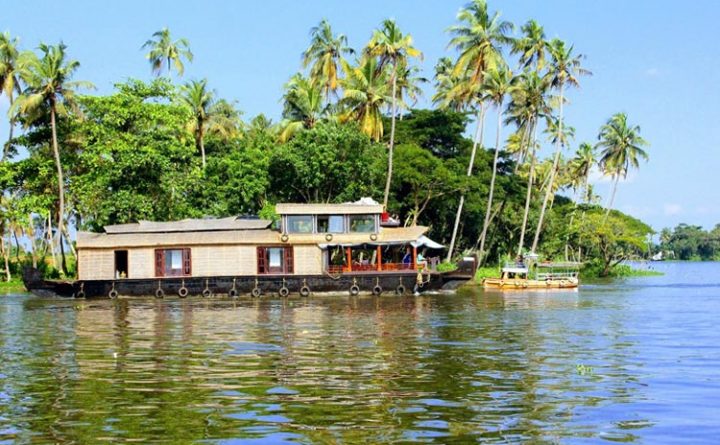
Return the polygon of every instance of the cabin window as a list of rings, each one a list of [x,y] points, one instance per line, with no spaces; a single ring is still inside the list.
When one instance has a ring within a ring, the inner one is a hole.
[[[313,233],[313,215],[291,215],[287,217],[287,233]]]
[[[371,233],[377,232],[376,227],[376,219],[374,215],[351,215],[349,218],[350,232]]]
[[[257,247],[257,256],[258,274],[292,274],[294,270],[293,247]]]
[[[156,277],[191,276],[191,252],[189,248],[185,248],[181,249],[155,249]]]
[[[128,278],[128,250],[119,250],[114,252],[115,274],[115,278]]]
[[[317,217],[317,229],[318,233],[345,233],[345,220],[344,216],[340,215],[325,215]]]

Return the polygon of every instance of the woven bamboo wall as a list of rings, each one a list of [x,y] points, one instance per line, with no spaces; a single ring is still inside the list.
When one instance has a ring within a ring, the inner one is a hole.
[[[78,271],[80,280],[109,279],[114,278],[114,250],[78,250],[78,262],[80,266]]]
[[[294,254],[294,262],[295,274],[303,275],[306,274],[319,274],[323,272],[322,263],[322,252],[320,248],[316,246],[295,246],[293,250]]]

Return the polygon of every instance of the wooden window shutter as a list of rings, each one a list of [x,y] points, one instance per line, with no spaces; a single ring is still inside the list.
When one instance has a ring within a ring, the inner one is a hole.
[[[184,249],[183,250],[183,274],[188,276],[192,275],[191,248],[186,248]]]
[[[294,262],[293,247],[287,247],[285,248],[284,249],[284,255],[285,263],[284,272],[290,274],[294,273]]]
[[[163,277],[164,275],[164,251],[160,249],[156,249],[155,252],[155,276],[158,277]]]
[[[266,255],[265,248],[261,247],[257,247],[257,272],[258,274],[262,274],[266,273]]]

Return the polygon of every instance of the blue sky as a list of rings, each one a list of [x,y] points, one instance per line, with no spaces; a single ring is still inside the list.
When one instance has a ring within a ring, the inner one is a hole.
[[[600,126],[613,112],[627,111],[630,122],[641,126],[643,137],[649,141],[650,161],[620,184],[615,206],[650,223],[656,230],[684,222],[711,227],[720,222],[720,134],[715,127],[720,121],[720,53],[714,32],[720,12],[720,2],[705,0],[678,2],[648,0],[588,2],[570,0],[516,1],[490,1],[491,10],[500,10],[504,18],[520,25],[532,17],[544,26],[548,37],[558,37],[574,44],[577,51],[587,55],[586,65],[595,75],[582,79],[582,89],[569,92],[571,103],[566,109],[566,121],[577,129],[575,145],[582,141],[594,142]],[[63,39],[71,56],[82,63],[76,79],[93,81],[101,93],[109,93],[114,83],[130,77],[150,79],[150,68],[140,47],[153,32],[167,25],[175,38],[188,37],[196,60],[186,68],[185,79],[206,77],[221,96],[236,100],[247,118],[262,112],[276,120],[281,110],[280,100],[282,85],[300,66],[300,55],[309,42],[308,30],[324,17],[357,48],[365,44],[371,32],[384,18],[394,18],[405,32],[410,33],[426,57],[420,64],[429,78],[436,60],[448,53],[446,28],[454,23],[456,14],[466,1],[426,1],[366,0],[362,2],[328,1],[136,1],[23,1],[0,0],[0,31],[7,30],[20,37],[24,48],[35,48],[40,40],[51,44]],[[595,190],[605,197],[609,196],[609,183],[598,177]],[[7,123],[0,119],[0,142],[7,139]],[[487,146],[495,139],[493,124],[486,134]],[[8,104],[0,101],[0,113],[5,114]]]

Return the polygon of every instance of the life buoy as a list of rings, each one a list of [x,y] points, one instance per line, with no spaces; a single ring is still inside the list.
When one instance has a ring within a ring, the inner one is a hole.
[[[165,294],[163,290],[160,288],[158,288],[155,292],[155,297],[158,298],[164,298]]]
[[[499,283],[499,285],[500,287],[504,286],[505,282],[504,280],[500,280]]]
[[[331,233],[327,233],[325,236],[326,241],[332,241],[333,237],[333,235]]]
[[[289,289],[286,287],[284,286],[280,288],[278,292],[281,297],[287,297],[289,294]]]
[[[86,295],[84,291],[82,290],[81,290],[77,292],[75,296],[77,298],[85,298]]]
[[[383,290],[381,286],[378,284],[374,286],[372,291],[374,295],[378,296],[382,294]]]
[[[350,295],[355,296],[359,294],[360,289],[358,285],[357,284],[353,284],[350,288],[349,291]]]
[[[261,296],[262,292],[260,288],[258,287],[254,287],[251,292],[251,295],[256,298]]]
[[[182,298],[186,297],[188,294],[188,289],[184,286],[183,286],[179,288],[178,292],[178,296]]]
[[[108,296],[111,299],[115,299],[118,297],[118,293],[114,288],[109,291]]]
[[[370,238],[372,241],[376,241],[378,237],[377,234],[373,233],[371,235],[370,233]]]
[[[560,282],[560,286],[562,287],[566,286],[568,282],[565,280],[561,280]]]
[[[228,296],[232,298],[236,298],[238,295],[238,291],[233,286],[228,292]]]
[[[525,288],[529,287],[528,286],[528,282],[527,281],[523,281],[522,283],[522,287]]]
[[[513,283],[515,287],[520,287],[520,282],[516,280],[515,279],[514,283]]]
[[[289,240],[289,236],[287,234],[283,234],[281,237],[281,241],[284,243],[288,241]]]
[[[403,284],[399,284],[396,288],[395,290],[396,294],[401,295],[403,295],[406,291],[406,289],[404,285]]]
[[[206,298],[208,298],[213,295],[212,294],[211,290],[209,288],[205,288],[202,292],[202,296]]]
[[[299,292],[302,297],[307,297],[309,296],[311,292],[309,287],[307,285],[303,285],[300,290]]]

